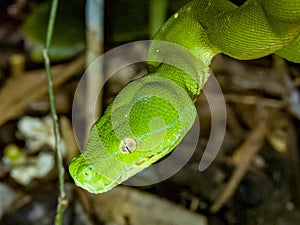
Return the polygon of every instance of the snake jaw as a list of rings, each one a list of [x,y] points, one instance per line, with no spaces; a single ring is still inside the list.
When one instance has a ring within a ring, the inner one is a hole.
[[[102,176],[98,173],[86,162],[84,158],[80,155],[72,160],[69,166],[69,171],[76,185],[92,193],[99,194],[97,193],[102,193],[107,191],[106,188],[110,181],[103,176]]]

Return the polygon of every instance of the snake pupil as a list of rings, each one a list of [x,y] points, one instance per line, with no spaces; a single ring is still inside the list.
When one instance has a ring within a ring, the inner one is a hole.
[[[120,151],[124,154],[130,154],[135,150],[137,145],[136,144],[135,140],[131,138],[125,138],[125,139],[121,141],[119,148]]]

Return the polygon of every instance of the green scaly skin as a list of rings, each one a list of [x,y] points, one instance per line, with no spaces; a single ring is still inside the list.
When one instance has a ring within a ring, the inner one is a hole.
[[[294,62],[300,62],[300,37],[300,0],[248,0],[242,6],[238,7],[226,0],[193,0],[172,16],[162,27],[155,36],[154,40],[168,41],[184,47],[198,60],[198,64],[193,61],[186,67],[184,72],[166,64],[155,63],[163,58],[162,54],[168,51],[162,45],[154,43],[150,45],[148,56],[150,73],[144,77],[130,83],[121,91],[113,102],[106,110],[104,114],[93,126],[90,132],[88,143],[83,153],[72,160],[69,168],[70,173],[77,185],[93,193],[100,193],[105,192],[147,167],[167,154],[175,148],[191,127],[195,119],[196,111],[193,103],[197,98],[209,75],[209,66],[213,57],[219,53],[224,53],[232,57],[245,60],[259,58],[274,53]],[[120,142],[125,138],[131,138],[136,141],[137,148],[129,154],[120,153]]]

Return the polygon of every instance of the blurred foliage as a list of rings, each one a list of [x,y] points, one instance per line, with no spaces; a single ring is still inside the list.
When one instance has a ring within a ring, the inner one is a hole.
[[[84,16],[85,2],[81,0],[72,0],[74,1],[61,0],[58,7],[57,17],[50,49],[50,56],[52,60],[58,61],[67,59],[77,54],[84,49],[85,43],[85,33]],[[33,60],[39,62],[43,62],[42,50],[43,52],[46,37],[49,15],[51,5],[51,1],[48,1],[34,6],[31,13],[28,17],[23,25],[23,29],[26,37],[26,42],[29,46],[30,55]]]
[[[106,42],[111,43],[115,43],[126,42],[139,39],[147,39],[152,38],[148,36],[149,15],[149,2],[152,0],[110,0],[105,2],[105,34]],[[168,8],[167,18],[178,10],[182,6],[190,0],[173,0],[168,3],[169,10]]]
[[[121,42],[143,38],[147,37],[148,31],[148,10],[149,0],[111,0],[105,2],[105,34],[107,41],[112,43],[117,42]]]
[[[131,41],[141,39],[149,39],[149,11],[149,2],[152,0],[109,0],[105,2],[105,41],[109,44],[113,44]],[[61,0],[59,4],[52,42],[50,50],[50,56],[52,60],[57,61],[64,60],[74,56],[83,50],[85,46],[85,25],[84,21],[85,1],[81,0],[75,0],[69,1],[65,0]],[[42,3],[34,5],[31,13],[26,20],[23,25],[26,41],[32,60],[39,62],[43,62],[42,50],[43,52],[45,40],[51,1],[47,1]],[[173,0],[168,2],[168,7],[167,18],[174,13],[190,0]]]

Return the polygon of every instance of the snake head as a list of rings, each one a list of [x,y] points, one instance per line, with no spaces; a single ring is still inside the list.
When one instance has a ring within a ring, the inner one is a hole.
[[[166,155],[173,150],[193,124],[195,119],[196,111],[194,105],[187,92],[182,88],[169,80],[162,78],[148,76],[130,83],[124,88],[105,111],[104,115],[94,124],[90,131],[87,143],[80,156],[74,159],[71,163],[69,169],[72,177],[77,185],[93,193],[99,193],[106,192],[152,164]]]

